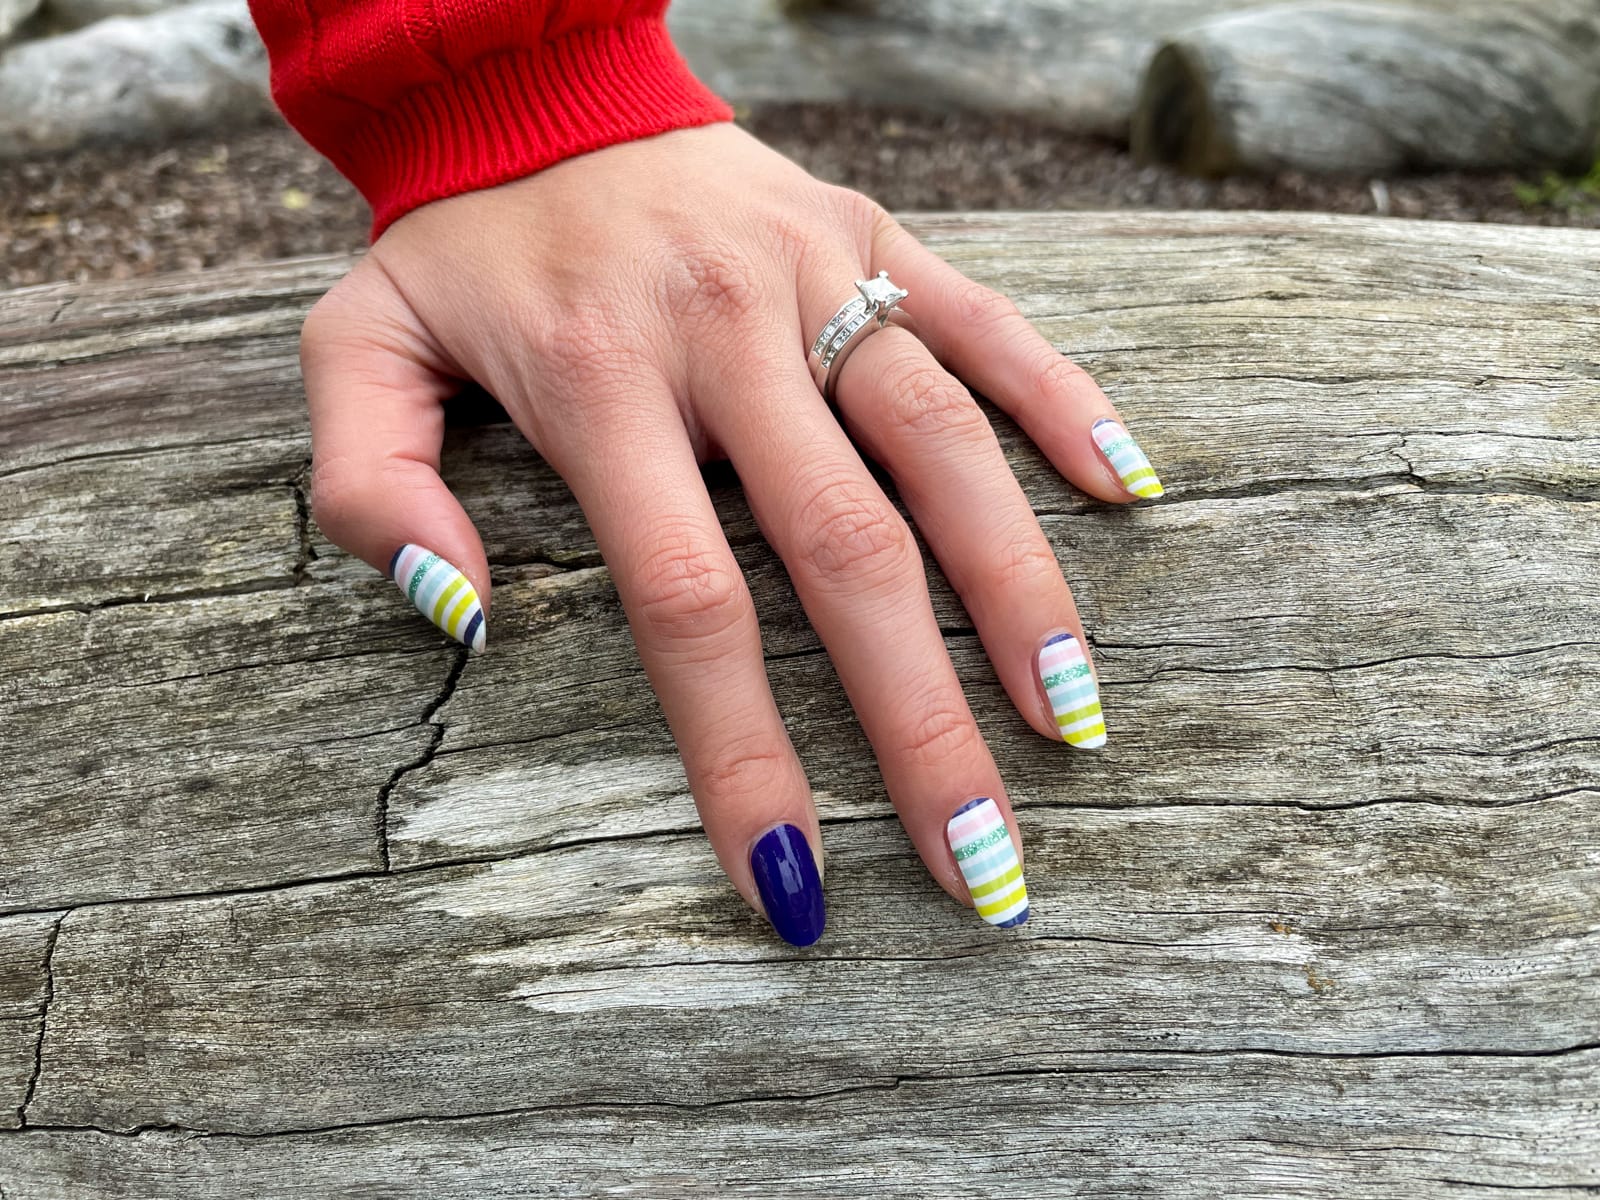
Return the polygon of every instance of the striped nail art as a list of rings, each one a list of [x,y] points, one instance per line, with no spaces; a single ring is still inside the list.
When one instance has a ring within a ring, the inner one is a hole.
[[[1117,473],[1124,487],[1141,498],[1152,499],[1164,495],[1164,489],[1157,475],[1135,439],[1119,422],[1109,418],[1101,418],[1094,423],[1091,430],[1094,441]]]
[[[485,633],[483,609],[475,589],[460,571],[437,555],[418,545],[406,544],[397,550],[389,565],[389,574],[418,610],[447,634],[479,653],[485,648]]]
[[[1106,730],[1094,675],[1078,640],[1070,634],[1062,633],[1051,638],[1039,652],[1038,669],[1053,714],[1064,741],[1078,748],[1093,749],[1105,745]]]
[[[995,802],[987,797],[972,800],[958,809],[947,825],[947,838],[979,914],[987,922],[1000,928],[1022,925],[1029,917],[1029,906],[1022,868],[1006,824]]]

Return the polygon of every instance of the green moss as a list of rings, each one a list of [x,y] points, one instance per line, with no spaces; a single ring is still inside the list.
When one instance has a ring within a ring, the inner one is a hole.
[[[1547,171],[1537,182],[1519,182],[1513,186],[1518,201],[1528,208],[1551,208],[1566,211],[1586,211],[1600,207],[1600,160],[1582,177],[1570,177]]]

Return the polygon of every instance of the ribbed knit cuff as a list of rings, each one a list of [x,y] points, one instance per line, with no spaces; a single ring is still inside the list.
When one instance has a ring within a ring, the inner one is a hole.
[[[732,109],[693,76],[658,19],[637,19],[617,25],[581,28],[542,45],[489,55],[442,83],[414,88],[363,126],[347,131],[338,147],[320,147],[368,200],[374,211],[373,240],[404,213],[430,201],[511,181],[578,154],[674,129],[732,119]]]

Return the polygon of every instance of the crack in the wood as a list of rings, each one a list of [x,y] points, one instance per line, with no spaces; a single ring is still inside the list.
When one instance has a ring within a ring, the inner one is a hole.
[[[213,890],[71,901],[73,909],[171,903],[224,899],[341,883],[395,879],[424,872],[508,863],[541,854],[638,841],[696,836],[700,831],[698,824],[557,840],[513,850],[432,859],[382,870],[361,869]],[[1033,801],[1016,804],[1018,812],[1043,811],[1141,812],[1174,809],[1279,809],[1318,813],[1333,813],[1382,805],[1418,804],[1448,809],[1507,808],[1556,800],[1571,795],[1598,791],[1593,785],[1580,786],[1513,800],[1449,800],[1427,797],[1382,797],[1339,803],[1313,804],[1300,801],[1271,801],[1249,802],[1182,799],[1146,802]],[[893,811],[818,818],[825,829],[898,821]],[[45,908],[0,909],[0,919],[40,915],[60,911],[58,905]],[[1180,910],[1150,910],[1152,916],[1192,916],[1197,914]],[[1210,913],[1261,915],[1253,910],[1214,910]],[[464,751],[440,750],[434,757]],[[489,748],[525,743],[494,743]]]
[[[105,609],[144,605],[155,605],[261,594],[294,588],[298,584],[292,575],[244,581],[239,584],[168,592],[149,592],[118,596],[89,601],[48,605],[30,609],[0,612],[0,622],[71,612],[87,615]]]
[[[31,1070],[20,1106],[15,1110],[19,1127],[27,1128],[27,1110],[33,1099],[41,1075],[49,1012],[55,995],[53,964],[53,958],[63,923],[72,910],[68,909],[60,913],[53,925],[47,939],[42,967],[44,982],[44,993],[39,1016],[39,1030]]]
[[[605,565],[598,551],[575,551],[559,558],[554,551],[545,554],[535,553],[530,555],[502,556],[488,558],[490,569],[513,570],[520,568],[535,567],[550,568],[552,575],[563,575],[583,571],[604,570]]]
[[[1574,744],[1582,744],[1600,741],[1600,735],[1580,735],[1571,737],[1560,738],[1525,746],[1521,746],[1503,750],[1489,750],[1461,747],[1418,747],[1421,753],[1477,758],[1511,758]]]
[[[292,435],[285,433],[251,435],[228,439],[207,439],[200,441],[140,446],[89,452],[24,465],[0,472],[0,479],[6,479],[33,472],[82,463],[108,459],[138,457],[181,450],[202,449],[210,450],[217,447],[251,444],[266,441],[283,441]]]
[[[1453,1187],[1515,1191],[1575,1191],[1587,1194],[1600,1194],[1600,1184],[1591,1183],[1525,1184],[1510,1184],[1498,1183],[1481,1180],[1465,1180],[1443,1177],[1435,1177],[1429,1181]]]
[[[1337,813],[1380,806],[1425,805],[1448,809],[1497,809],[1524,806],[1586,793],[1600,794],[1600,788],[1590,784],[1510,799],[1480,798],[1475,797],[1447,799],[1433,796],[1383,796],[1324,803],[1286,800],[1222,801],[1176,797],[1158,801],[1121,802],[1067,801],[1033,801],[1014,805],[1018,811],[1083,811],[1134,812],[1170,809],[1276,809],[1295,810],[1311,813]]]
[[[0,1130],[0,1139],[56,1132],[81,1132],[135,1139],[150,1134],[182,1134],[209,1138],[254,1140],[330,1134],[354,1130],[435,1123],[462,1123],[555,1112],[573,1114],[594,1111],[626,1111],[672,1109],[698,1112],[730,1107],[773,1104],[807,1104],[855,1095],[895,1091],[906,1086],[948,1086],[992,1080],[1054,1078],[1068,1075],[1149,1074],[1162,1068],[1116,1063],[1107,1065],[1022,1067],[991,1071],[943,1074],[897,1073],[883,1079],[807,1093],[755,1093],[696,1102],[664,1099],[625,1101],[598,1100],[518,1106],[462,1113],[421,1113],[369,1120],[267,1130],[208,1129],[174,1123],[148,1123],[118,1129],[88,1124],[35,1125],[24,1129]],[[1126,1060],[1173,1058],[1221,1059],[1259,1057],[1320,1061],[1373,1061],[1424,1058],[1455,1059],[1555,1058],[1600,1049],[1600,1042],[1547,1050],[1296,1051],[1250,1047],[1222,1049],[1175,1048],[1060,1051],[1061,1059]]]
[[[1385,495],[1373,488],[1398,485],[1407,488],[1406,494],[1441,494],[1491,496],[1524,495],[1577,504],[1600,503],[1600,495],[1579,495],[1555,486],[1528,482],[1519,488],[1504,481],[1494,484],[1440,483],[1407,473],[1346,481],[1280,480],[1224,488],[1171,490],[1164,499],[1145,508],[1150,511],[1181,504],[1215,500],[1260,498],[1299,493],[1318,493],[1364,499],[1385,499]],[[251,594],[289,588],[301,584],[301,564],[298,558],[288,579],[268,578],[219,587],[128,595],[0,612],[0,621],[66,612],[90,612],[105,608],[142,604],[157,604]],[[1086,501],[1082,505],[1063,508],[1034,508],[1035,517],[1046,518],[1102,516],[1121,510]],[[580,564],[576,557],[570,566],[557,559],[535,558],[523,564],[497,559],[496,566],[552,565],[561,573],[605,567]]]
[[[57,306],[46,321],[46,325],[56,324],[66,310],[78,302],[80,296],[75,294],[68,297]]]
[[[308,489],[312,460],[308,454],[290,484],[296,512],[295,523],[297,554],[293,569],[293,577],[296,587],[306,582],[310,565],[317,557],[312,542],[310,530],[311,519]]]
[[[414,759],[397,767],[379,790],[376,799],[374,820],[379,860],[383,874],[391,870],[388,822],[389,797],[404,776],[427,767],[438,753],[446,728],[444,721],[435,719],[454,694],[471,653],[470,647],[463,645],[457,648],[447,675],[439,690],[422,712],[416,725],[432,730],[428,742]]]
[[[1538,481],[1448,482],[1434,480],[1409,470],[1348,480],[1283,479],[1212,488],[1191,486],[1171,487],[1161,500],[1141,506],[1142,511],[1154,511],[1183,504],[1238,499],[1274,498],[1287,495],[1314,494],[1361,499],[1387,499],[1394,494],[1383,489],[1403,488],[1406,495],[1454,495],[1487,497],[1524,496],[1574,504],[1600,503],[1600,490],[1590,495],[1587,488],[1600,488],[1600,479],[1588,482],[1583,493]],[[1034,508],[1035,517],[1046,518],[1080,517],[1105,513],[1106,506],[1087,502],[1080,507]],[[1410,467],[1411,463],[1395,447],[1389,450]]]
[[[1143,686],[1166,674],[1243,675],[1277,671],[1318,673],[1325,674],[1362,670],[1405,662],[1441,660],[1472,662],[1483,662],[1531,656],[1567,648],[1600,648],[1600,641],[1576,640],[1511,650],[1474,653],[1431,651],[1398,655],[1375,659],[1329,664],[1254,664],[1238,667],[1178,664],[1160,666],[1146,676],[1100,681],[1101,689],[1129,686]],[[1181,648],[1214,649],[1202,643],[1149,643],[1109,642],[1096,639],[1095,646],[1101,650],[1161,650]],[[1291,619],[1308,614],[1278,614]]]
[[[207,670],[132,682],[115,682],[107,685],[121,689],[134,690],[199,679],[213,678],[246,671],[287,667],[301,667],[360,658],[371,658],[380,654],[385,657],[406,658],[437,655],[437,646],[429,645],[417,650],[376,650],[370,647],[343,652],[284,659],[264,659],[232,664]],[[415,728],[415,721],[402,725],[383,729],[304,740],[300,745],[316,745],[363,738]]]

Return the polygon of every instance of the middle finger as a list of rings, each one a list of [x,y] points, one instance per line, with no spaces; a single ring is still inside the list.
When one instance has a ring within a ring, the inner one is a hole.
[[[983,857],[1010,863],[1000,871],[1011,903],[979,910],[995,924],[1016,925],[1027,919],[1026,896],[1021,880],[1020,847],[999,774],[963,694],[933,612],[921,559],[909,528],[868,471],[818,392],[796,348],[754,331],[737,353],[706,356],[699,366],[698,394],[724,402],[707,406],[706,420],[744,482],[751,509],[763,533],[785,563],[804,609],[825,647],[877,757],[887,791],[923,861],[940,885],[963,902],[971,902],[956,855],[988,838]],[[951,844],[956,832],[975,835],[966,846]]]

